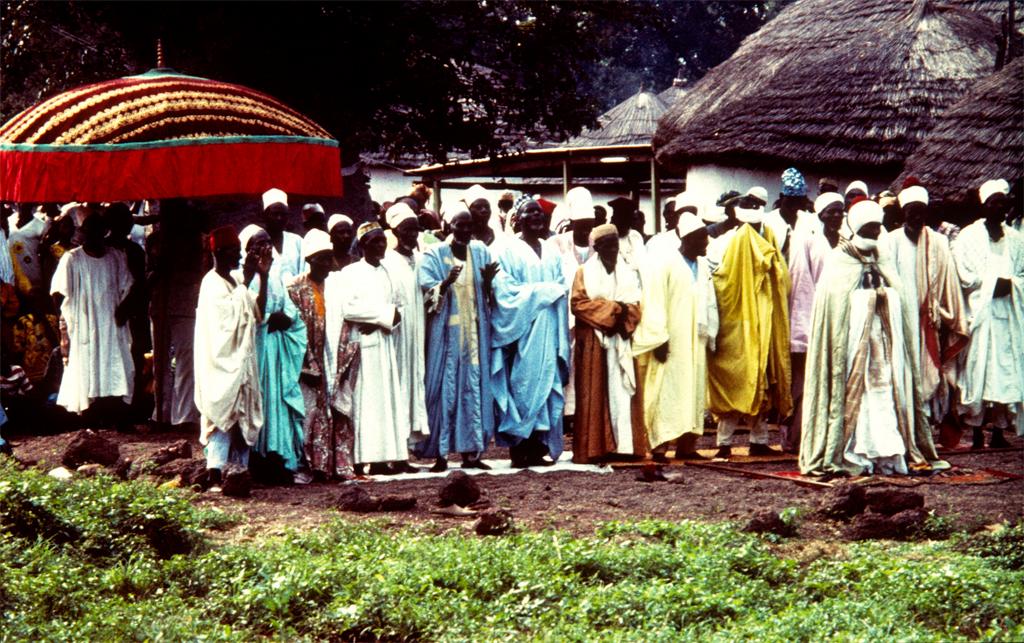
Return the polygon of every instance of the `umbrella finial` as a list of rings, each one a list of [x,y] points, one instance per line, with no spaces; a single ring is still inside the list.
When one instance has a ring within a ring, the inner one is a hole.
[[[165,68],[164,59],[164,53],[163,48],[162,39],[158,38],[156,44],[156,68]]]

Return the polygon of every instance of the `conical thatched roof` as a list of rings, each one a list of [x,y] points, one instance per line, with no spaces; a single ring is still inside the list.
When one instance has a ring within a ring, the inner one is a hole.
[[[593,147],[619,145],[649,145],[659,120],[667,109],[666,104],[654,93],[642,90],[598,117],[599,128],[593,130],[587,129],[567,142],[566,147]]]
[[[932,130],[907,161],[897,185],[910,176],[917,176],[933,196],[951,200],[973,200],[973,191],[986,180],[1000,177],[1012,182],[1024,175],[1024,59],[1017,58],[1002,70],[975,84],[963,98],[940,115]]]
[[[670,86],[658,94],[658,96],[666,106],[670,107],[678,100],[688,93],[689,89],[687,80],[676,77]]]
[[[653,142],[660,162],[677,167],[701,161],[747,165],[767,161],[799,164],[873,166],[891,167],[894,173],[928,131],[936,114],[960,98],[974,81],[993,72],[998,45],[999,26],[980,13],[930,0],[860,0],[851,3],[828,0],[799,0],[746,40],[732,57],[706,74],[662,119]]]

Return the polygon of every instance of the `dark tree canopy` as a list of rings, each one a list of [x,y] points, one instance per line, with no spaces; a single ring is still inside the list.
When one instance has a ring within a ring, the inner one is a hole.
[[[0,63],[4,86],[0,114],[3,121],[37,101],[76,85],[144,71],[155,66],[156,39],[163,40],[166,64],[182,72],[243,84],[270,94],[314,118],[340,140],[348,162],[360,151],[381,149],[394,156],[416,154],[443,161],[453,149],[483,155],[524,147],[530,141],[559,141],[594,123],[596,116],[644,85],[662,90],[679,70],[692,81],[729,56],[743,39],[776,13],[787,0],[740,2],[655,0],[650,2],[429,2],[118,2],[42,2],[6,0],[0,16]]]

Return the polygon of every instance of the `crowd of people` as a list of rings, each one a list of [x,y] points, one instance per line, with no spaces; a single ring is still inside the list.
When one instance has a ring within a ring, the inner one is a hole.
[[[563,455],[565,433],[572,433],[572,461],[593,464],[619,459],[703,459],[696,446],[707,425],[716,428],[717,459],[729,460],[737,429],[749,430],[749,455],[796,454],[806,475],[900,474],[945,467],[934,446],[942,431],[971,428],[974,447],[1008,446],[1004,431],[1021,431],[1024,394],[1024,240],[1007,181],[995,179],[978,186],[976,220],[961,229],[932,216],[927,187],[910,178],[899,191],[872,195],[861,180],[840,191],[835,181],[823,179],[813,200],[799,170],[789,168],[773,208],[763,186],[725,193],[712,205],[686,191],[669,200],[662,214],[666,230],[648,238],[635,201],[617,197],[603,206],[582,186],[569,190],[563,203],[505,192],[492,208],[489,191],[475,185],[433,213],[425,185],[380,208],[377,219],[361,222],[309,202],[300,209],[305,235],[289,232],[289,196],[276,188],[263,193],[261,219],[243,228],[217,226],[205,236],[213,267],[200,281],[193,327],[183,326],[192,353],[176,357],[177,377],[192,393],[212,485],[232,466],[298,483],[446,469],[456,453],[463,468],[489,469],[481,455],[493,444],[508,448],[512,467],[550,466]],[[0,276],[4,297],[4,402],[48,381],[55,406],[122,427],[146,380],[149,339],[146,305],[147,253],[128,204],[47,206],[3,218]],[[779,447],[771,445],[771,425],[778,425]]]

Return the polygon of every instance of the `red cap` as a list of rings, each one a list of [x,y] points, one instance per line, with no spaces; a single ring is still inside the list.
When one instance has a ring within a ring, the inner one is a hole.
[[[209,239],[211,252],[216,252],[217,250],[227,246],[240,244],[238,233],[232,225],[225,225],[214,229],[210,232]]]
[[[920,180],[914,176],[910,176],[902,182],[901,190],[906,189],[913,186],[920,186],[921,184]]]

